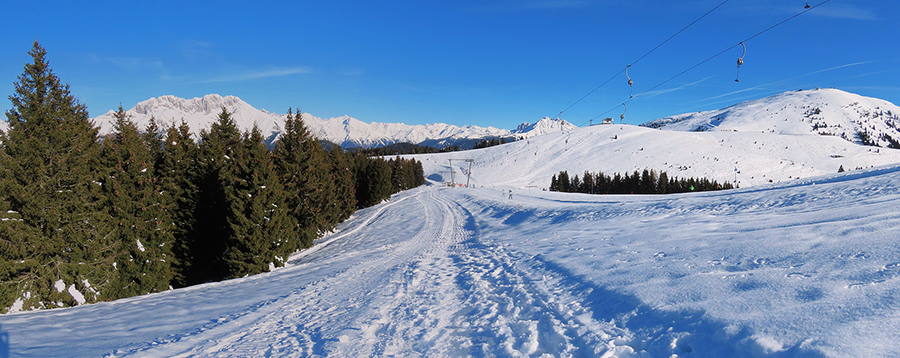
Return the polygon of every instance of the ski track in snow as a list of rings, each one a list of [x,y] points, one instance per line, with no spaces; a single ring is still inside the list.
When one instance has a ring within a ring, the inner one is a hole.
[[[591,309],[579,305],[579,299],[589,294],[590,288],[565,282],[560,275],[542,266],[539,260],[512,254],[503,248],[487,246],[478,241],[473,216],[432,189],[426,199],[421,195],[414,198],[422,213],[419,229],[409,240],[395,246],[383,256],[360,262],[301,290],[255,305],[249,310],[223,317],[197,331],[187,332],[182,338],[162,340],[129,352],[117,352],[114,356],[281,356],[285,355],[361,357],[366,356],[422,355],[435,356],[501,356],[526,357],[547,354],[554,356],[598,356],[608,353],[633,351],[622,338],[624,331],[609,322],[593,320]],[[385,213],[384,209],[365,223],[370,225]]]
[[[900,285],[900,214],[895,209],[900,201],[900,167],[887,167],[785,184],[720,192],[668,195],[594,196],[574,194],[517,192],[515,201],[497,195],[498,189],[452,189],[429,185],[398,194],[390,201],[358,212],[312,248],[291,256],[288,266],[270,273],[115,301],[62,309],[0,315],[0,333],[8,331],[10,356],[200,357],[215,356],[280,357],[367,357],[371,356],[434,357],[755,357],[886,356],[900,354],[895,344],[900,320],[897,290]]]

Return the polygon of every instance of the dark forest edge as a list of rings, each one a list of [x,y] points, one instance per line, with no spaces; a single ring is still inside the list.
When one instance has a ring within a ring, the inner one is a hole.
[[[49,67],[45,51],[36,41],[29,55],[33,57],[17,80],[8,112],[9,132],[0,134],[0,306],[5,313],[13,305],[22,310],[71,306],[83,303],[111,300],[197,284],[266,272],[283,265],[290,254],[312,245],[315,239],[349,217],[356,209],[371,206],[390,198],[391,194],[425,184],[421,163],[414,160],[371,158],[362,153],[345,153],[339,146],[326,151],[317,139],[311,136],[298,114],[289,111],[282,136],[269,150],[258,128],[242,134],[224,107],[216,123],[201,132],[199,143],[193,140],[186,122],[162,129],[153,118],[145,130],[139,130],[120,106],[116,114],[115,133],[101,137],[89,118],[85,104],[80,104]]]
[[[612,176],[597,172],[585,171],[581,178],[577,175],[570,177],[567,171],[562,171],[557,175],[551,177],[550,191],[596,194],[661,194],[680,193],[696,191],[709,191],[735,188],[731,183],[719,183],[714,180],[702,178],[669,178],[666,172],[658,173],[654,170],[645,169],[641,172],[636,171],[632,174],[621,174],[617,173]]]

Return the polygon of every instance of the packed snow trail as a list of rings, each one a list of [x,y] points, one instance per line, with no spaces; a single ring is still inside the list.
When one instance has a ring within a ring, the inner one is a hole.
[[[590,310],[579,305],[577,296],[589,294],[590,287],[568,283],[535,261],[501,248],[480,243],[474,217],[445,196],[448,189],[423,188],[360,214],[345,226],[350,232],[335,234],[313,253],[294,256],[289,267],[273,273],[112,302],[54,311],[30,312],[2,317],[2,328],[11,332],[11,350],[15,356],[131,356],[154,357],[197,356],[373,356],[394,355],[463,356],[533,356],[547,353],[557,356],[593,356],[616,351],[623,332],[610,323],[593,321]],[[47,326],[60,329],[66,340],[47,340]],[[65,342],[78,341],[77,347]]]
[[[509,200],[507,189],[454,189],[428,186],[397,194],[391,201],[360,211],[312,248],[290,257],[289,266],[270,273],[115,301],[62,309],[0,315],[0,334],[8,334],[10,357],[100,356],[123,357],[249,356],[254,357],[466,356],[485,357],[792,357],[899,356],[900,348],[900,234],[900,167],[887,167],[770,186],[718,192],[671,195],[594,196],[513,189],[515,200]]]

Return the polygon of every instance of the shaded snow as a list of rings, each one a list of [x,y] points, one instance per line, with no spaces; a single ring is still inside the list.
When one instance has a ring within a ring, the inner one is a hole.
[[[727,191],[671,195],[591,196],[515,189],[515,201],[499,195],[500,189],[456,189],[428,186],[401,193],[388,202],[359,212],[311,249],[292,256],[287,266],[274,272],[115,301],[55,310],[0,315],[0,327],[9,333],[11,356],[40,357],[48,355],[142,357],[185,356],[518,356],[789,357],[900,356],[900,299],[900,212],[900,167],[884,167],[773,185]]]
[[[463,152],[419,156],[433,185],[446,180],[448,159],[471,158],[474,189],[425,186],[395,195],[390,201],[359,211],[311,248],[289,257],[284,268],[260,275],[71,308],[0,315],[0,329],[9,334],[9,356],[35,357],[56,356],[166,357],[173,356],[445,356],[780,357],[900,356],[900,211],[900,151],[860,146],[835,136],[766,131],[670,131],[623,125],[603,125],[555,132],[505,145]],[[559,170],[621,172],[646,169],[666,170],[671,176],[735,180],[735,167],[742,189],[689,194],[594,196],[540,191]],[[837,168],[862,169],[836,174]]]

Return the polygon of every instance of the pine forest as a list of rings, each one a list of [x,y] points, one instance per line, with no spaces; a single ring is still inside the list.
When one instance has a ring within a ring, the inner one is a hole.
[[[599,172],[593,172],[585,171],[582,177],[576,176],[570,177],[567,171],[561,171],[558,175],[551,176],[550,191],[596,194],[668,194],[698,191],[707,191],[733,189],[732,183],[722,183],[704,178],[670,178],[665,171],[658,174],[655,170],[645,169],[641,172],[636,171],[632,174],[616,174],[612,176]]]
[[[310,134],[298,113],[289,110],[282,136],[272,149],[267,148],[259,130],[241,133],[224,107],[213,125],[202,131],[198,142],[192,139],[187,123],[163,129],[154,120],[145,128],[137,128],[120,105],[116,115],[115,133],[101,136],[91,121],[86,108],[50,68],[45,49],[36,42],[29,53],[34,62],[26,64],[9,98],[13,106],[7,113],[9,132],[0,134],[0,308],[4,311],[16,300],[22,300],[26,309],[52,308],[110,300],[270,271],[284,264],[290,254],[312,245],[315,239],[349,217],[356,209],[378,204],[397,192],[424,184],[422,163],[397,157],[389,160],[344,152],[339,146],[327,151]]]

